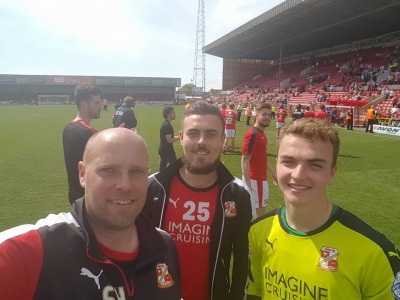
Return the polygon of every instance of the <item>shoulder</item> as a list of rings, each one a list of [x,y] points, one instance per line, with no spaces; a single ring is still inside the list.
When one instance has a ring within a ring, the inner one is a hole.
[[[9,240],[16,239],[22,240],[26,237],[28,237],[30,233],[39,231],[43,233],[50,232],[52,228],[56,226],[63,225],[63,224],[67,225],[71,225],[75,227],[79,227],[78,223],[71,213],[61,213],[57,215],[53,214],[48,215],[47,217],[36,222],[36,224],[26,224],[15,227],[7,230],[0,233],[0,245],[5,242]]]
[[[337,221],[348,229],[361,236],[361,238],[369,241],[386,252],[394,249],[394,245],[386,238],[386,236],[376,230],[369,225],[365,222],[353,214],[345,210],[343,210]]]

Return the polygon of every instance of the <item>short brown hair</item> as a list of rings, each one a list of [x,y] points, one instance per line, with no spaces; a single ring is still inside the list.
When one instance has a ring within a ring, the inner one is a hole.
[[[271,110],[271,105],[267,103],[261,102],[259,103],[257,103],[255,107],[256,112],[258,112],[262,109],[267,109]]]
[[[194,115],[216,115],[221,122],[222,132],[224,135],[225,129],[225,124],[224,119],[219,109],[215,106],[211,104],[202,101],[198,101],[193,104],[186,110],[184,111],[181,126],[182,130],[183,128],[183,123],[186,117],[188,117]]]
[[[296,120],[296,122],[284,127],[281,131],[278,142],[277,151],[279,154],[279,148],[281,143],[283,139],[286,135],[297,135],[312,141],[316,140],[320,140],[331,143],[333,147],[332,168],[336,166],[340,145],[340,141],[338,133],[334,127],[329,124],[326,120],[314,118],[303,118]]]

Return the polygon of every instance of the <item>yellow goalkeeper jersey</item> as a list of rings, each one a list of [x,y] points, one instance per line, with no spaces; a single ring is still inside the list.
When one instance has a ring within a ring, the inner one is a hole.
[[[349,212],[339,207],[336,212],[324,226],[303,236],[293,234],[285,224],[286,220],[282,219],[281,212],[282,208],[272,211],[253,222],[249,232],[250,261],[248,295],[247,300],[264,299],[305,300],[358,300],[362,299],[379,300],[387,300],[400,299],[400,254],[394,245],[383,235]]]

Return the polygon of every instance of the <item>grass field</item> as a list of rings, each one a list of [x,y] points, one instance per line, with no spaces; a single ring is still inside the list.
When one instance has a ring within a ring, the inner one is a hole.
[[[67,197],[67,181],[64,163],[61,137],[63,128],[76,115],[76,106],[0,106],[0,231],[19,224],[34,222],[51,212],[56,213],[69,210],[69,203]],[[338,128],[342,144],[338,161],[338,171],[333,184],[329,189],[329,198],[335,203],[352,212],[383,233],[398,246],[400,246],[400,206],[399,202],[400,190],[399,176],[400,170],[399,156],[400,150],[400,138],[375,134],[367,134],[361,131],[351,132]],[[138,132],[147,142],[150,153],[150,166],[153,172],[158,169],[158,161],[159,127],[162,121],[162,106],[138,106],[134,109],[138,117]],[[235,176],[241,178],[240,163],[240,154],[229,153],[221,156],[221,160]],[[276,147],[274,122],[266,131],[269,142],[268,151],[271,163],[275,164]],[[281,193],[277,187],[270,185],[270,198],[267,209],[271,210],[281,205],[283,201]],[[103,112],[101,118],[91,123],[98,130],[110,127],[112,111]],[[243,137],[248,127],[243,120],[237,125],[237,148],[241,147]],[[172,122],[177,135],[180,127],[180,117],[183,107],[177,107],[177,120]],[[175,147],[178,157],[182,153],[180,143],[176,142]]]

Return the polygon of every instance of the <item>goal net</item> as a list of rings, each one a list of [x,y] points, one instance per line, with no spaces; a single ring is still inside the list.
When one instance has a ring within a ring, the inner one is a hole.
[[[41,105],[69,105],[70,103],[70,96],[68,95],[38,95],[38,104]]]

